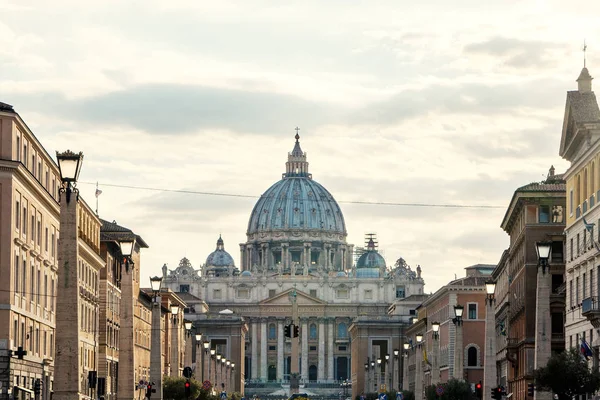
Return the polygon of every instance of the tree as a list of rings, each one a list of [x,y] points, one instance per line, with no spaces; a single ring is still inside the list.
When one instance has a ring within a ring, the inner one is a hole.
[[[597,371],[591,371],[586,360],[582,356],[577,348],[572,348],[563,352],[552,354],[546,366],[538,369],[534,371],[536,390],[540,390],[551,391],[557,395],[560,400],[570,400],[575,396],[596,392],[600,387],[600,373]]]
[[[163,379],[163,400],[175,400],[186,399],[185,392],[185,383],[187,379],[182,377],[175,377],[165,376]],[[200,393],[201,386],[199,382],[190,378],[190,399],[196,399]]]
[[[425,388],[425,395],[428,400],[469,400],[473,398],[473,394],[469,383],[461,380],[451,379],[445,383],[441,384],[443,388],[443,394],[440,396],[438,396],[436,391],[437,385],[431,385]]]

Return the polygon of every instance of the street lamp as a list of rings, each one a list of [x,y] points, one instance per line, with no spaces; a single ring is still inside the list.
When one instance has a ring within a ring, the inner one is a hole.
[[[413,317],[412,320],[412,324],[416,324],[418,321],[418,317]]]
[[[418,346],[420,347],[422,342],[423,336],[422,334],[416,334],[415,338]]]
[[[177,315],[178,317],[179,309],[179,305],[175,304],[172,304],[170,308],[173,321],[173,324],[177,324],[178,320]]]
[[[63,153],[56,153],[62,183],[58,192],[65,195],[59,199],[60,207],[59,223],[60,233],[60,243],[58,247],[58,275],[61,279],[56,300],[56,308],[55,326],[57,334],[56,339],[56,352],[55,371],[61,371],[55,374],[54,385],[55,398],[80,398],[90,393],[81,386],[78,378],[84,373],[80,364],[80,333],[79,328],[80,310],[77,305],[79,301],[79,272],[79,266],[78,221],[78,202],[70,203],[71,193],[75,192],[78,201],[78,191],[76,185],[80,170],[83,156],[81,152],[77,154],[68,150]]]
[[[440,323],[438,322],[432,322],[433,339],[435,340],[439,338],[439,333]]]
[[[486,304],[490,305],[491,306],[494,301],[494,296],[496,284],[494,281],[488,281],[485,283],[486,291]]]
[[[462,325],[462,319],[464,308],[465,307],[459,304],[458,304],[454,306],[455,319],[454,317],[453,322],[453,323],[458,326]]]
[[[548,241],[541,241],[536,243],[536,250],[539,264],[542,268],[542,273],[545,273],[547,267],[549,262],[550,254],[552,246],[552,242]]]
[[[69,150],[68,150],[62,153],[56,152],[56,157],[58,162],[59,170],[61,177],[62,186],[59,190],[59,193],[66,193],[66,201],[68,205],[70,202],[70,196],[73,191],[76,195],[78,201],[79,192],[76,185],[80,172],[83,159],[83,152],[75,153]]]
[[[155,301],[161,289],[162,277],[155,276],[150,278],[151,287],[153,294]]]
[[[197,347],[201,347],[203,345],[202,340],[202,334],[195,334],[195,338]]]
[[[189,337],[191,336],[191,332],[193,323],[191,321],[185,320],[184,321],[184,327],[186,331],[187,336]]]

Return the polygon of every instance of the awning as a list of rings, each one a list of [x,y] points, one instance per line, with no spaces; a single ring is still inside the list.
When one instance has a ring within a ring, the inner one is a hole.
[[[32,395],[34,395],[34,391],[20,386],[15,386],[14,385],[13,390],[16,389],[30,393]]]

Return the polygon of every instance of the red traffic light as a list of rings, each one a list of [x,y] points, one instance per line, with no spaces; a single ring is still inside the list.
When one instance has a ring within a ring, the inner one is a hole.
[[[151,390],[152,388],[152,384],[148,384],[147,386],[148,387],[146,388]]]
[[[185,382],[185,387],[188,388],[190,387],[190,382]]]
[[[479,383],[476,384],[476,389],[481,389],[482,385]]]

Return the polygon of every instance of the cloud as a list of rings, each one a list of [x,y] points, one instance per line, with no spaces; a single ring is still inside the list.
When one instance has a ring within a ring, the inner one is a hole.
[[[17,103],[16,108],[20,110],[20,102],[25,108],[38,111],[61,113],[65,118],[73,119],[90,124],[121,125],[132,127],[153,134],[166,134],[171,135],[184,134],[203,129],[218,128],[250,133],[278,133],[289,130],[296,120],[312,125],[324,122],[334,111],[326,105],[283,94],[245,91],[179,84],[145,84],[96,96],[70,99],[57,92],[10,96]]]
[[[561,52],[567,50],[566,46],[562,44],[535,40],[524,40],[497,36],[483,41],[467,44],[464,48],[465,53],[485,55],[502,58],[506,65],[516,68],[526,68],[544,66],[547,68],[551,65],[556,65],[557,63],[555,52]]]

